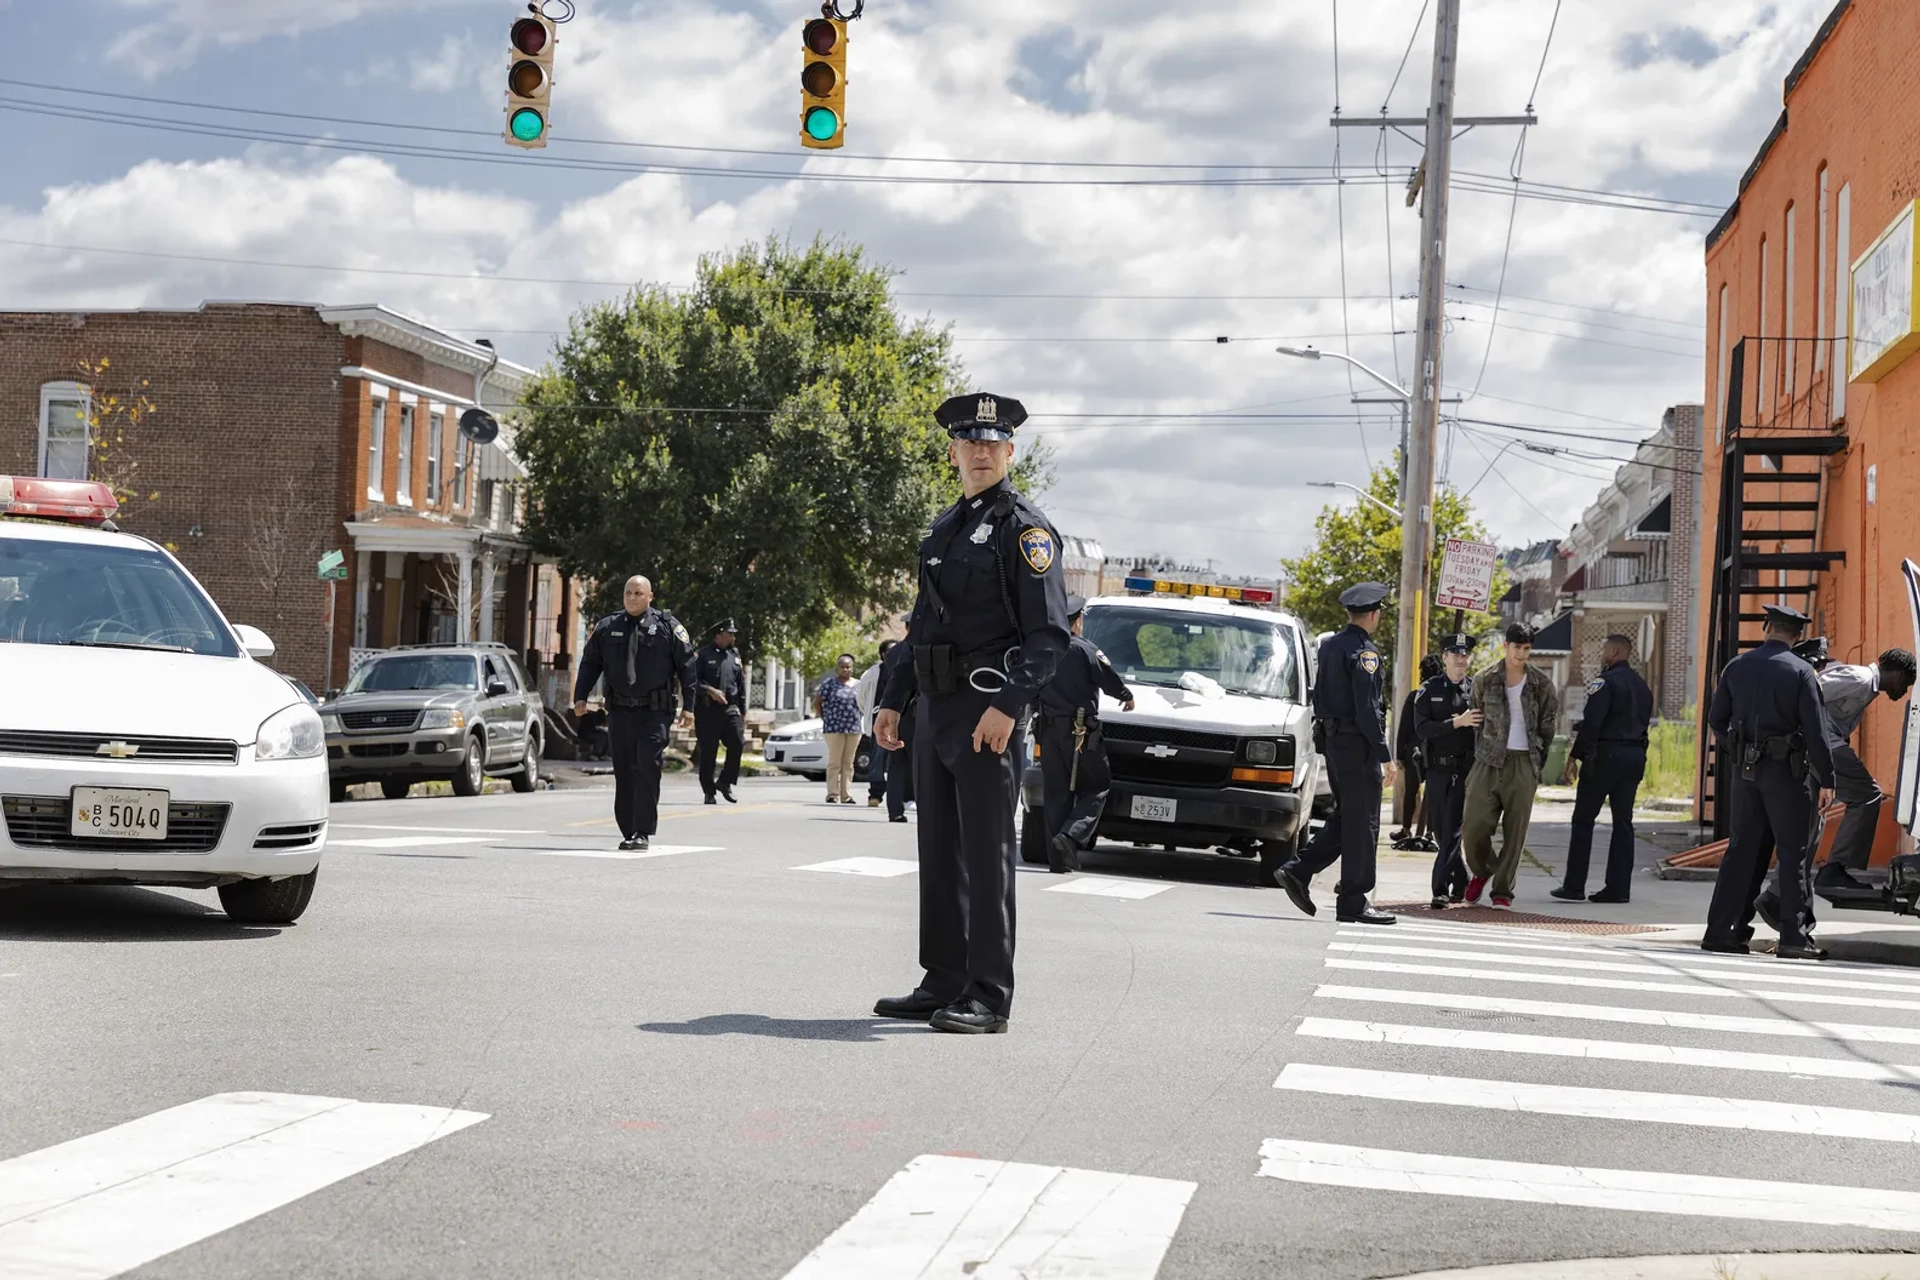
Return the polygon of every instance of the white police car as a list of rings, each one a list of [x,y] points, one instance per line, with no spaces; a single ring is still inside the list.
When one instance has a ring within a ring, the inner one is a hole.
[[[289,923],[301,915],[311,898],[326,837],[328,774],[320,716],[289,682],[256,659],[272,656],[274,644],[255,628],[230,625],[195,579],[166,550],[143,538],[112,531],[115,500],[103,484],[0,477],[0,700],[0,885],[25,881],[215,887],[229,917],[248,923]]]
[[[1102,694],[1101,729],[1114,780],[1098,830],[1105,852],[1125,854],[1129,845],[1168,850],[1211,850],[1249,860],[1253,883],[1271,886],[1273,870],[1293,854],[1317,805],[1330,797],[1311,737],[1312,658],[1305,629],[1295,617],[1272,609],[1272,591],[1148,579],[1128,579],[1125,586],[1141,595],[1098,597],[1086,606],[1084,635],[1100,648],[1136,694],[1132,713]],[[1040,771],[1036,764],[1025,771],[1021,853],[1028,863],[1046,862]]]

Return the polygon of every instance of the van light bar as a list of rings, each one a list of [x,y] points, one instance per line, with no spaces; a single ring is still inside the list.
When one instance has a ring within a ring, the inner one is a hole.
[[[1195,598],[1210,598],[1252,604],[1272,604],[1275,600],[1275,592],[1271,589],[1173,581],[1129,576],[1123,583],[1126,590],[1156,594]]]
[[[103,524],[117,513],[118,503],[109,486],[101,482],[18,477],[0,475],[0,515],[35,517],[95,525]]]

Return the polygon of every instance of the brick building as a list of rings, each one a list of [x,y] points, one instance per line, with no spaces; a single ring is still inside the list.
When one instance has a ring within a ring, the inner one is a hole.
[[[1704,558],[1699,580],[1703,607],[1697,638],[1706,689],[1726,660],[1756,640],[1760,606],[1778,599],[1808,610],[1838,661],[1868,662],[1885,647],[1912,645],[1913,627],[1899,570],[1902,557],[1920,557],[1920,478],[1909,427],[1920,415],[1920,362],[1905,359],[1920,342],[1914,320],[1915,201],[1920,185],[1920,7],[1909,0],[1841,0],[1785,79],[1781,113],[1739,184],[1738,197],[1707,237],[1707,401],[1711,423],[1703,459]],[[1868,767],[1890,789],[1898,769],[1902,714],[1881,704],[1866,715],[1858,747]],[[1893,832],[1883,829],[1883,857]]]
[[[275,665],[318,690],[342,685],[358,652],[412,642],[491,636],[527,653],[543,671],[577,649],[576,593],[519,535],[516,502],[521,471],[511,454],[511,409],[532,371],[495,358],[491,350],[381,307],[211,303],[192,311],[0,313],[0,474],[105,478],[130,491],[122,527],[169,545],[233,620],[261,626],[280,647]],[[458,417],[477,403],[502,418],[501,438],[478,448],[459,435]],[[317,578],[316,561],[334,549],[344,553],[349,577],[338,585],[329,652],[328,587]],[[154,407],[136,426],[118,409],[144,396]]]

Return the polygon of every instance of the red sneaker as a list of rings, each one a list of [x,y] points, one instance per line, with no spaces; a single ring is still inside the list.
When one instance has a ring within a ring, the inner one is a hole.
[[[1491,907],[1498,909],[1510,909],[1512,905],[1512,901],[1511,897],[1496,894],[1491,899]]]
[[[1470,905],[1478,905],[1486,888],[1488,881],[1486,877],[1475,876],[1469,880],[1464,893],[1464,901]]]

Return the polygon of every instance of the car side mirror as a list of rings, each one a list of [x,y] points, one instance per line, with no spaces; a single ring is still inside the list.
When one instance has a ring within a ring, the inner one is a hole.
[[[327,702],[331,702],[336,700],[342,696],[342,690],[338,689],[327,689],[323,696],[322,701]]]
[[[510,690],[504,681],[497,679],[490,679],[486,686],[486,696],[491,697],[499,697],[507,695]]]
[[[237,624],[234,629],[244,651],[251,657],[257,660],[271,659],[277,651],[274,642],[260,629],[244,624]]]

